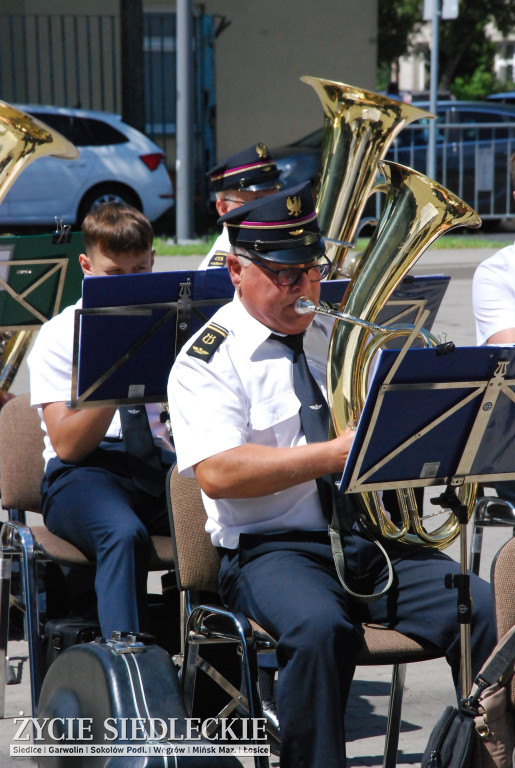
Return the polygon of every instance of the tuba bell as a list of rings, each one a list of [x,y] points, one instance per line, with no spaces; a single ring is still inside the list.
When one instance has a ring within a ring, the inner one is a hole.
[[[406,104],[343,84],[316,78],[301,78],[314,87],[323,105],[325,120],[320,187],[317,193],[317,211],[321,232],[329,240],[328,255],[334,265],[328,279],[340,276],[347,250],[356,234],[366,201],[373,190],[378,168],[382,171],[385,181],[381,188],[387,192],[382,215],[367,248],[360,257],[338,311],[330,342],[327,373],[329,407],[335,434],[340,435],[352,419],[358,419],[363,408],[372,361],[378,349],[390,336],[386,333],[373,333],[373,327],[379,313],[409,270],[430,244],[444,233],[458,227],[479,227],[482,221],[473,209],[447,189],[414,170],[392,162],[381,161],[395,137],[403,127],[414,120],[433,115]],[[413,489],[400,489],[397,493],[401,522],[396,526],[384,508],[378,492],[354,494],[362,524],[375,535],[405,544],[429,546],[442,549],[449,545],[459,533],[459,525],[453,512],[436,530],[429,532],[424,528]],[[461,500],[467,507],[469,518],[473,510],[476,486],[468,484],[460,489]],[[438,342],[426,331],[426,347]],[[413,329],[412,325],[399,332],[408,335]]]
[[[300,80],[312,86],[319,97],[324,111],[324,130],[319,184],[315,188],[318,221],[326,243],[326,254],[333,264],[328,280],[340,276],[348,250],[355,240],[362,214],[369,196],[376,190],[386,191],[384,185],[376,182],[377,164],[386,154],[394,139],[405,126],[418,119],[434,117],[431,113],[403,102],[345,84],[320,78],[303,76]]]
[[[74,159],[78,157],[79,153],[75,146],[60,134],[43,123],[8,104],[0,100],[0,204],[9,189],[28,164],[39,157],[47,155],[63,158]],[[31,330],[11,330],[4,328],[0,333],[0,394],[8,391],[19,367],[30,345],[35,331]]]

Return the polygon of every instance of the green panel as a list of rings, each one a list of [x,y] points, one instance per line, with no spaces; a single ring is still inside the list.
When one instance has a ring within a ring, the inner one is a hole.
[[[73,232],[60,239],[56,235],[48,234],[25,236],[0,236],[0,329],[32,328],[37,329],[43,322],[59,312],[64,307],[74,303],[80,298],[83,274],[77,257],[84,250],[82,232]],[[9,288],[16,294],[11,295]]]

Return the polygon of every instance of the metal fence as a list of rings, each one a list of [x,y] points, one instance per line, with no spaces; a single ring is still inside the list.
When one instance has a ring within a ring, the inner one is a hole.
[[[515,122],[469,123],[439,123],[437,129],[436,160],[436,180],[473,207],[485,222],[491,222],[506,218],[515,218],[515,205],[512,192],[514,187],[511,177],[510,159],[515,150]],[[427,124],[407,126],[398,136],[387,158],[426,173],[428,129]]]

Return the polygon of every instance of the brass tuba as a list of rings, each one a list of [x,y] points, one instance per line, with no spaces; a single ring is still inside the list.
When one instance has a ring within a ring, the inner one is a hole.
[[[8,104],[0,100],[0,204],[11,186],[28,164],[39,157],[47,155],[71,159],[77,158],[79,153],[75,146],[60,134],[43,123]],[[30,345],[35,331],[31,330],[15,330],[3,329],[0,333],[0,393],[7,392]]]
[[[376,182],[378,161],[384,158],[394,139],[405,126],[418,119],[433,118],[433,114],[403,102],[348,85],[324,79],[304,76],[301,80],[312,86],[319,97],[324,111],[324,131],[321,162],[321,176],[318,187],[315,191],[319,225],[326,241],[326,253],[333,265],[328,279],[335,278],[341,274],[347,252],[355,239],[365,205],[370,195],[377,190],[385,191],[384,185]]]
[[[350,321],[335,323],[330,344],[328,363],[328,397],[334,432],[339,436],[351,419],[358,419],[363,407],[371,362],[378,348],[389,335],[380,333],[371,339],[370,326],[411,267],[429,245],[442,234],[457,227],[479,227],[482,222],[473,209],[451,192],[422,174],[395,163],[379,162],[400,130],[409,122],[429,114],[408,105],[351,86],[315,78],[302,78],[315,88],[323,104],[325,115],[325,129],[320,188],[317,197],[319,224],[324,235],[335,241],[347,241],[342,244],[330,243],[328,254],[333,263],[332,278],[340,274],[346,251],[357,230],[366,201],[373,188],[378,166],[385,177],[386,200],[380,220],[367,248],[358,261],[349,285],[336,315],[346,315]],[[375,492],[356,494],[361,520],[374,534],[403,543],[446,548],[458,534],[459,526],[453,512],[435,531],[427,532],[423,527],[413,488],[397,492],[402,524],[395,525],[383,508],[379,494]],[[476,490],[475,485],[466,485],[460,491],[462,499],[472,514]],[[427,342],[432,345],[435,341],[427,333]],[[413,327],[404,329],[405,336]]]

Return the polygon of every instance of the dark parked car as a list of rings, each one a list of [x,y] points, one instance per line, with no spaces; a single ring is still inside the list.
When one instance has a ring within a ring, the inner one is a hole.
[[[436,159],[436,180],[460,196],[478,212],[486,223],[515,215],[511,192],[510,157],[515,151],[515,105],[490,102],[472,102],[448,100],[437,102]],[[306,180],[314,180],[319,167],[323,128],[290,145],[272,149],[278,165],[283,170],[282,179],[285,184],[294,184]],[[425,173],[429,132],[429,119],[422,119],[404,128],[395,140],[386,157]],[[415,105],[429,111],[429,102],[416,102]],[[374,211],[367,209],[366,214],[371,215]]]

